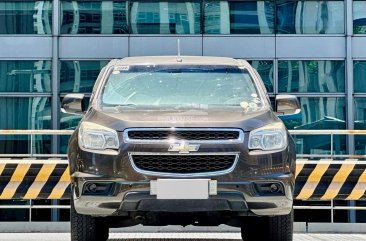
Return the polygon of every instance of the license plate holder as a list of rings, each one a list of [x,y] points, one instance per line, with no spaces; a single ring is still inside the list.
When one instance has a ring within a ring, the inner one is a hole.
[[[186,200],[204,199],[208,199],[210,195],[217,195],[217,181],[208,179],[157,179],[159,180],[154,180],[150,182],[150,195],[156,195],[158,199],[167,199]]]

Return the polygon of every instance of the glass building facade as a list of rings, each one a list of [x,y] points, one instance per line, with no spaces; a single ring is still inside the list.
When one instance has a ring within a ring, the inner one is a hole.
[[[182,55],[193,55],[223,56],[246,59],[256,68],[262,77],[271,98],[279,94],[293,94],[299,97],[302,110],[302,120],[287,124],[290,129],[365,129],[366,105],[366,0],[331,0],[327,1],[301,0],[236,0],[228,1],[206,0],[179,1],[121,0],[52,0],[45,1],[23,0],[0,0],[0,129],[74,129],[81,117],[60,113],[60,102],[67,93],[84,93],[88,98],[100,69],[111,59],[143,55],[177,55],[177,40],[180,39]],[[0,136],[0,153],[37,153],[41,154],[66,153],[67,137],[55,138],[40,136],[31,141],[29,136]],[[334,151],[339,154],[366,154],[366,138],[358,136],[351,138],[335,137]],[[330,138],[325,138],[314,143],[313,137],[296,136],[297,152],[307,154],[330,154]],[[34,211],[33,220],[67,220],[67,212],[47,210]],[[334,221],[351,222],[366,222],[362,211],[339,211]],[[30,210],[20,211],[0,209],[0,220],[28,220]],[[0,205],[12,203],[29,205],[29,201],[1,201]],[[41,204],[54,203],[49,201],[34,201]],[[298,222],[301,217],[301,211],[296,211]]]

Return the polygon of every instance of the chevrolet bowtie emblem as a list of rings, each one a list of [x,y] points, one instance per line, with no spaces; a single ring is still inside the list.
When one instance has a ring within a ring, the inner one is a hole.
[[[200,146],[199,144],[180,143],[173,143],[175,144],[171,144],[168,150],[168,151],[175,152],[179,152],[181,154],[190,154],[188,153],[193,152],[198,151],[198,150]]]

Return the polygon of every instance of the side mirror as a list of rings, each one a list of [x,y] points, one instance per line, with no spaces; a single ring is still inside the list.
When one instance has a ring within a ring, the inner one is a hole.
[[[300,104],[296,96],[292,95],[277,95],[275,101],[275,110],[277,113],[277,115],[293,115],[298,114],[302,111],[301,110]]]
[[[75,114],[79,115],[83,115],[86,109],[86,107],[83,100],[84,98],[84,94],[67,94],[63,99],[61,105],[61,111],[64,113]]]

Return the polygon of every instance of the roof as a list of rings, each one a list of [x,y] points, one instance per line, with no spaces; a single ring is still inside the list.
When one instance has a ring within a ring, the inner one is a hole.
[[[145,65],[150,64],[171,65],[175,64],[182,65],[180,64],[195,65],[219,65],[240,66],[244,66],[249,64],[243,60],[237,60],[232,58],[222,57],[197,56],[141,56],[139,57],[128,57],[118,60],[112,60],[111,63],[113,65]]]

